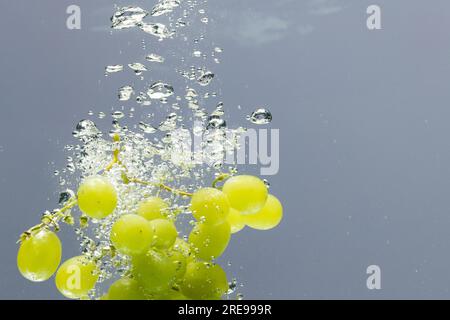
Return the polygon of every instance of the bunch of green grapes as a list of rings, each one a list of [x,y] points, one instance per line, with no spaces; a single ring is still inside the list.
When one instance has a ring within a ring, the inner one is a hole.
[[[111,250],[108,254],[112,257],[117,254],[127,257],[130,264],[129,271],[111,285],[101,299],[108,300],[130,300],[153,299],[175,300],[192,299],[222,299],[229,289],[227,275],[220,265],[214,261],[226,251],[232,234],[239,232],[247,226],[259,230],[268,230],[277,226],[282,219],[283,209],[279,200],[274,196],[269,194],[266,184],[258,177],[243,175],[238,176],[222,175],[213,182],[213,187],[200,189],[193,193],[183,192],[164,185],[159,185],[163,190],[179,194],[185,198],[190,198],[190,210],[195,219],[195,223],[189,235],[183,236],[176,227],[177,215],[172,212],[170,203],[158,196],[148,197],[139,204],[136,211],[117,214],[109,232],[109,238]],[[59,221],[71,222],[70,210],[77,206],[83,215],[92,219],[101,220],[113,216],[118,206],[118,193],[110,177],[103,175],[94,175],[83,180],[79,186],[77,194],[60,209],[44,219],[42,223],[30,229],[22,235],[17,258],[18,269],[25,278],[35,282],[47,281],[56,273],[55,280],[56,287],[64,297],[72,299],[88,299],[90,292],[97,286],[99,275],[99,264],[95,258],[84,255],[74,257],[61,264],[62,246],[57,234]],[[127,176],[125,170],[120,183],[147,183]],[[119,152],[114,152],[114,159],[107,169],[121,165]],[[218,182],[224,182],[222,187],[217,186]]]

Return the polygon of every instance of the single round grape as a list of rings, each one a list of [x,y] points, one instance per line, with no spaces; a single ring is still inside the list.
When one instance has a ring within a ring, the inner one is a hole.
[[[175,276],[175,280],[180,279],[184,276],[186,269],[187,264],[187,260],[186,256],[182,253],[178,251],[173,250],[169,250],[167,254],[171,261],[172,261],[176,268]]]
[[[137,280],[142,285],[146,292],[151,294],[163,292],[169,289],[175,278],[176,272],[176,266],[166,253],[151,249],[144,255],[134,257],[132,261],[133,265],[133,273]]]
[[[56,271],[61,261],[62,248],[61,243],[57,235],[54,232],[44,229],[22,241],[17,256],[17,265],[20,272],[26,279],[35,282],[47,281]]]
[[[149,221],[139,215],[131,214],[121,216],[113,225],[110,234],[111,241],[117,250],[122,253],[128,255],[138,255],[146,252],[146,251],[150,246],[153,240],[154,235],[152,226],[151,226]]]
[[[72,299],[80,299],[87,298],[89,293],[95,286],[98,279],[98,271],[95,263],[89,260],[84,256],[78,256],[70,259],[63,263],[58,270],[56,276],[55,281],[57,289],[66,297]]]
[[[115,188],[107,178],[99,176],[92,176],[84,180],[79,187],[78,192],[78,205],[81,211],[91,218],[98,219],[103,219],[113,213],[117,205],[117,194]]]
[[[172,251],[180,252],[188,261],[189,262],[195,258],[195,257],[194,253],[192,249],[192,245],[184,240],[180,238],[177,238],[171,250]]]
[[[223,187],[223,191],[228,197],[231,207],[235,209],[244,215],[248,215],[255,214],[263,208],[268,196],[268,189],[262,180],[257,177],[244,175],[232,177],[226,181]]]
[[[245,228],[245,216],[241,215],[238,211],[234,209],[230,209],[230,212],[227,218],[227,220],[231,227],[231,233],[233,234],[237,233],[243,229]]]
[[[145,297],[140,288],[139,282],[131,278],[125,277],[118,280],[111,285],[108,291],[107,296],[107,300],[145,300]]]
[[[178,233],[174,223],[168,220],[162,219],[157,219],[149,222],[153,231],[153,237],[152,246],[158,249],[167,249],[171,247],[175,243]]]
[[[150,221],[157,219],[166,219],[169,207],[167,203],[162,199],[158,197],[151,197],[140,203],[137,211],[138,215],[143,217]]]
[[[191,200],[191,209],[194,217],[199,221],[203,221],[208,224],[219,224],[225,221],[229,213],[230,204],[226,195],[221,191],[217,189],[213,188],[203,188],[195,192]]]
[[[226,249],[230,240],[231,234],[231,228],[228,222],[224,222],[224,223],[216,225],[210,225],[202,223],[197,224],[192,231],[189,237],[189,241],[192,245],[195,253],[198,258],[208,261],[220,257]]]
[[[281,222],[283,215],[283,209],[282,205],[278,199],[274,195],[269,195],[266,203],[262,210],[256,214],[252,215],[246,216],[245,217],[246,224],[250,227],[254,229],[261,230],[269,230],[274,228]]]
[[[226,274],[220,266],[215,264],[204,262],[194,262],[188,264],[185,275],[180,287],[183,294],[189,298],[199,300],[216,300],[221,298],[228,290],[228,283]]]

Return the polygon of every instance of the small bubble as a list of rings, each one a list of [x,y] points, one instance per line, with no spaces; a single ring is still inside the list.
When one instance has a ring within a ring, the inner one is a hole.
[[[105,67],[105,73],[108,74],[120,72],[124,70],[124,69],[123,65],[112,65]]]
[[[149,88],[147,92],[148,96],[152,99],[156,99],[158,100],[165,99],[173,95],[174,93],[174,88],[171,86],[165,83],[161,82],[154,82]]]
[[[113,119],[121,119],[125,116],[123,112],[119,111],[114,111],[111,115]]]
[[[211,82],[213,79],[215,75],[211,72],[209,71],[205,71],[207,72],[202,72],[201,76],[197,79],[197,82],[202,86],[208,86]]]
[[[126,101],[130,100],[131,97],[134,92],[134,91],[133,87],[129,86],[124,86],[119,89],[119,100],[122,101]]]
[[[265,124],[269,124],[272,120],[272,116],[271,112],[263,108],[260,108],[256,110],[248,117],[248,120],[255,124],[261,125]]]

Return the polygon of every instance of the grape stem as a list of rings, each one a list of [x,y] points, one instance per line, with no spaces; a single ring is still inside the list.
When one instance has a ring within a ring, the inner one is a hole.
[[[48,227],[52,225],[57,226],[59,222],[63,219],[67,217],[66,212],[73,208],[78,202],[76,198],[73,198],[67,202],[63,207],[59,209],[49,216],[43,218],[47,221],[44,221],[39,224],[32,227],[23,233],[22,234],[17,242],[20,243],[34,234],[40,231],[44,228]]]
[[[107,166],[104,170],[104,172],[107,172],[111,170],[115,164],[117,164],[122,165],[122,164],[119,158],[120,150],[120,148],[118,148],[113,151],[113,158],[112,160]],[[113,142],[118,143],[121,141],[120,136],[117,134],[116,133],[113,137]]]
[[[191,197],[194,195],[191,193],[180,190],[175,189],[168,186],[162,183],[155,183],[139,180],[141,179],[132,178],[134,179],[129,179],[129,181],[135,183],[150,186],[154,186],[158,187],[163,190],[176,194],[183,196]]]
[[[214,188],[218,188],[217,184],[220,182],[221,182],[229,178],[230,176],[230,174],[221,174],[213,181],[212,186]]]
[[[145,181],[135,178],[130,178],[128,175],[126,166],[121,162],[119,156],[120,152],[120,148],[116,148],[113,153],[113,159],[104,170],[104,172],[110,171],[116,164],[120,166],[123,170],[122,178],[125,184],[131,182],[143,185],[150,186],[155,186],[163,190],[176,194],[183,196],[192,197],[194,194],[172,188],[162,183],[154,183]],[[113,141],[117,143],[120,142],[120,137],[117,133],[113,138]]]

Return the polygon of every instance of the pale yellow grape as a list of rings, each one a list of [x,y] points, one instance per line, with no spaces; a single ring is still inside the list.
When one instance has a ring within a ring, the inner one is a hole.
[[[154,235],[153,228],[147,220],[139,215],[131,214],[121,216],[113,225],[110,234],[111,241],[118,251],[126,255],[138,255],[146,252],[153,240]]]
[[[22,241],[17,256],[17,265],[20,272],[26,279],[36,282],[46,281],[55,273],[61,261],[62,248],[61,243],[58,237],[54,232],[44,229]]]
[[[180,238],[177,238],[171,250],[174,251],[182,253],[186,258],[186,259],[190,260],[194,259],[194,253],[192,249],[192,245],[184,240]]]
[[[137,211],[138,215],[143,217],[150,221],[157,219],[163,219],[167,218],[168,209],[169,207],[167,203],[162,199],[158,197],[150,197],[140,203]]]
[[[226,195],[221,191],[217,189],[213,188],[203,188],[195,192],[191,200],[191,209],[194,217],[199,221],[203,221],[208,224],[218,224],[224,222],[229,214],[230,204]]]
[[[166,252],[151,249],[144,255],[134,257],[132,261],[133,265],[133,274],[145,290],[146,293],[154,294],[166,291],[170,288],[175,278],[177,266],[169,257]]]
[[[224,223],[216,225],[209,225],[204,223],[200,223],[195,226],[191,233],[189,237],[189,241],[192,245],[195,253],[198,258],[208,261],[221,256],[226,249],[229,243],[231,235],[231,228],[228,222],[224,222]]]
[[[254,229],[261,230],[269,230],[274,228],[279,225],[283,217],[283,209],[282,205],[278,199],[274,195],[269,195],[266,203],[262,210],[256,214],[252,215],[246,216],[245,217],[246,224],[250,227]]]
[[[149,222],[150,225],[153,231],[153,240],[151,244],[154,247],[158,249],[167,249],[173,246],[178,235],[178,233],[174,223],[168,220],[162,219],[157,219]]]
[[[243,229],[245,228],[245,216],[241,215],[238,211],[234,209],[230,209],[230,212],[227,218],[227,220],[231,227],[231,233],[233,234],[237,233]]]
[[[175,301],[186,300],[190,300],[180,292],[172,289],[167,292],[157,297],[158,300],[171,300]]]
[[[98,279],[98,271],[95,263],[89,260],[84,256],[78,256],[70,259],[63,263],[57,272],[55,280],[57,289],[66,297],[72,299],[78,299],[87,298],[90,290],[94,289],[95,286]]]
[[[83,180],[78,190],[78,204],[81,211],[91,218],[100,219],[106,218],[108,216],[113,213],[117,205],[117,194],[115,189],[111,182],[107,178],[99,176],[93,176]]]
[[[223,187],[223,191],[228,197],[231,207],[235,209],[244,215],[250,215],[256,213],[262,209],[267,199],[268,194],[268,190],[264,182],[257,177],[245,175],[232,177],[226,181]]]
[[[176,268],[175,276],[175,280],[180,279],[184,276],[186,269],[186,268],[188,261],[186,257],[182,253],[178,251],[170,250],[167,254],[171,261],[172,261]]]
[[[186,273],[180,287],[182,294],[189,298],[199,300],[215,300],[219,299],[227,292],[229,287],[226,274],[220,266],[215,264],[203,262],[192,262],[187,265]]]
[[[140,288],[139,282],[134,279],[125,277],[118,280],[111,285],[106,296],[106,300],[145,300],[145,297]]]

